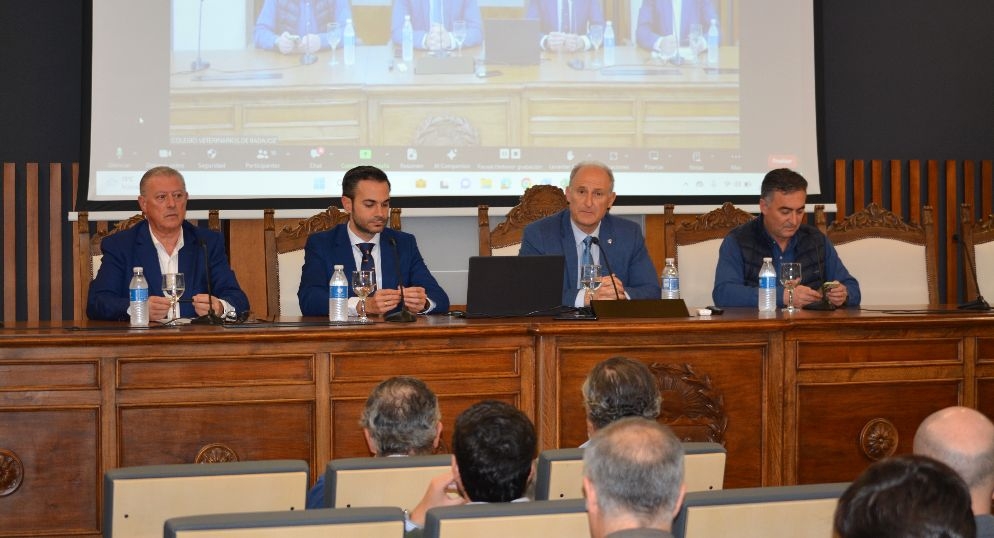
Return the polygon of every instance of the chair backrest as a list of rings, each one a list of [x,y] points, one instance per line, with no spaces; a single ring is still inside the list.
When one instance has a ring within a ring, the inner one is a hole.
[[[563,189],[552,185],[534,185],[526,190],[519,199],[519,203],[509,211],[504,221],[491,230],[489,222],[489,207],[485,205],[478,206],[479,247],[479,255],[486,256],[517,255],[525,226],[536,220],[555,214],[568,206]]]
[[[162,537],[164,521],[173,517],[219,513],[285,510],[300,510],[304,509],[308,478],[308,464],[301,460],[272,460],[228,463],[156,465],[113,469],[104,475],[104,538],[126,538]]]
[[[733,489],[688,493],[673,525],[673,533],[676,538],[709,538],[717,536],[734,536],[744,538],[755,538],[777,536],[824,538],[831,537],[833,532],[833,516],[838,499],[847,487],[848,483]]]
[[[481,538],[540,538],[589,536],[589,530],[584,499],[464,505],[431,509],[427,512],[424,533],[424,538],[462,538],[466,537]]]
[[[859,281],[863,305],[937,304],[939,300],[937,277],[938,271],[938,244],[931,206],[923,207],[921,224],[907,223],[898,216],[872,202],[863,209],[829,225],[827,234],[850,273]]]
[[[965,268],[965,287],[968,301],[976,299],[978,294],[984,296],[989,301],[994,298],[994,215],[990,215],[984,220],[977,222],[973,220],[973,213],[969,204],[963,204],[961,208],[961,214],[963,249],[969,249],[974,269]]]
[[[583,498],[582,486],[583,472],[583,448],[545,449],[538,456],[535,485],[535,499],[540,500],[575,499]],[[709,442],[683,442],[685,453],[685,483],[687,492],[722,490],[726,457],[726,450],[721,444]]]
[[[327,464],[325,478],[325,506],[336,508],[378,506],[414,507],[422,497],[431,479],[451,468],[452,456],[447,454],[423,456],[345,458],[331,461]]]
[[[269,316],[301,316],[297,297],[304,257],[304,249],[308,237],[312,234],[330,229],[337,225],[348,221],[349,214],[332,205],[325,210],[310,217],[285,226],[277,233],[275,227],[275,210],[269,209],[264,210],[264,251],[266,267],[267,308]],[[401,229],[400,208],[391,208],[389,226],[396,231]]]
[[[666,245],[666,258],[675,258],[680,278],[680,295],[688,306],[701,307],[713,304],[712,294],[720,244],[730,230],[755,218],[751,214],[735,207],[732,203],[726,202],[720,207],[697,217],[693,220],[677,224],[673,204],[667,204],[664,208],[664,234]]]
[[[218,514],[172,518],[165,522],[164,538],[260,538],[266,536],[292,536],[296,538],[324,538],[331,536],[338,538],[402,538],[404,531],[404,518],[402,509],[397,507],[372,507],[368,508],[338,509]]]

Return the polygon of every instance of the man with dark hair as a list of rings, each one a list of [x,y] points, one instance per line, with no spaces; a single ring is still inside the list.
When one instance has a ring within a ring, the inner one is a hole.
[[[627,417],[609,424],[594,435],[584,453],[584,488],[591,538],[650,537],[671,538],[671,524],[682,503],[685,491],[684,478],[684,452],[682,444],[669,428],[654,421],[636,417]]]
[[[931,457],[950,466],[965,482],[970,492],[973,512],[975,516],[978,538],[994,538],[994,517],[991,513],[991,502],[994,495],[994,424],[980,412],[966,407],[954,406],[942,409],[928,416],[920,425],[914,438],[913,449],[915,454]]]
[[[790,169],[782,168],[767,172],[761,185],[760,216],[731,230],[720,246],[712,296],[716,305],[734,307],[758,307],[759,274],[765,256],[772,258],[777,275],[782,262],[796,262],[802,265],[801,283],[794,290],[794,305],[799,307],[825,299],[834,306],[858,306],[861,298],[858,282],[847,270],[828,238],[815,227],[804,223],[807,182],[801,175]],[[783,306],[787,301],[787,291],[778,280],[777,304]],[[823,284],[827,291],[823,296]]]
[[[142,267],[149,287],[149,320],[159,320],[206,315],[212,306],[215,313],[227,318],[234,318],[239,313],[249,311],[249,302],[229,265],[221,234],[194,226],[186,221],[186,209],[189,196],[183,176],[179,171],[164,165],[148,169],[140,180],[138,202],[145,219],[131,228],[106,237],[101,243],[102,257],[100,268],[89,289],[87,301],[87,317],[96,320],[124,321],[130,318],[129,285],[135,267]],[[181,273],[185,274],[186,296],[191,298],[190,302],[173,303],[161,293],[162,277],[166,273]],[[213,296],[207,294],[208,263]]]
[[[378,385],[367,398],[360,422],[369,452],[378,457],[425,455],[432,454],[438,447],[442,431],[441,414],[436,395],[424,382],[414,377],[399,376],[387,379]],[[322,474],[308,493],[306,507],[310,509],[324,507],[324,475]]]
[[[429,509],[440,506],[452,506],[468,503],[494,503],[526,500],[525,493],[534,471],[533,462],[537,452],[537,436],[533,424],[524,413],[507,403],[486,399],[468,408],[457,417],[452,438],[453,462],[451,471],[433,479],[420,503],[410,512],[407,527],[409,535],[417,536],[425,520],[425,514]]]
[[[587,427],[588,437],[598,430],[619,419],[631,416],[654,420],[659,416],[662,400],[656,379],[645,364],[636,360],[620,356],[606,359],[593,367],[581,387],[587,416]]]
[[[965,484],[955,471],[942,463],[924,456],[905,455],[881,460],[871,465],[841,494],[834,518],[834,530],[840,538],[941,538],[969,538],[975,536],[975,523],[971,508],[970,496]]]
[[[384,171],[372,166],[358,166],[346,172],[342,184],[343,195],[341,201],[344,209],[349,215],[349,221],[324,232],[312,234],[307,240],[298,297],[302,314],[306,316],[327,316],[329,312],[329,284],[335,265],[343,265],[347,279],[357,269],[373,269],[376,276],[376,291],[365,300],[365,312],[372,314],[384,314],[404,308],[416,313],[446,313],[449,306],[448,296],[431,274],[422,257],[413,235],[387,228],[390,211],[390,183]],[[352,295],[349,299],[349,313],[356,316],[359,298]]]

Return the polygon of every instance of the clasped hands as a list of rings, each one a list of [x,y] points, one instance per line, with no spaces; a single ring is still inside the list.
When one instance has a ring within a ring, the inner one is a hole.
[[[823,300],[823,294],[818,290],[802,285],[798,285],[794,290],[794,305],[800,307]],[[845,285],[840,283],[828,289],[824,296],[830,303],[837,307],[842,305],[848,297],[848,291]],[[782,298],[785,305],[789,299],[787,290],[785,289]]]
[[[220,300],[216,296],[212,296],[202,293],[193,296],[192,301],[195,311],[198,316],[202,316],[208,313],[210,304],[209,297],[211,301],[212,299],[214,312],[218,315],[224,314],[224,307]],[[169,314],[170,307],[172,303],[169,298],[162,296],[149,296],[149,319],[154,320],[160,320],[166,318]]]
[[[602,276],[599,279],[601,285],[591,293],[585,294],[584,301],[585,306],[589,306],[591,300],[614,300],[619,298],[626,299],[625,290],[622,282],[614,275]]]
[[[401,302],[401,293],[399,289],[379,289],[372,295],[367,297],[365,301],[366,309],[367,314],[385,314],[395,309]],[[407,310],[417,313],[423,311],[428,304],[428,299],[424,287],[404,287],[403,300]]]
[[[287,32],[284,32],[276,38],[276,45],[279,52],[283,54],[300,53],[315,53],[321,48],[321,40],[319,35],[315,34],[307,34],[303,36],[292,35]]]
[[[449,50],[454,48],[454,42],[449,32],[440,24],[433,22],[425,38],[425,47],[429,50]]]
[[[563,32],[551,32],[546,36],[545,47],[547,50],[559,52],[574,52],[586,49],[586,43],[582,36]]]

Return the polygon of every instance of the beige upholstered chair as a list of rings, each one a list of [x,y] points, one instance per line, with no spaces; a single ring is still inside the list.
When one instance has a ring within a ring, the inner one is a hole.
[[[273,209],[264,210],[264,247],[266,270],[267,308],[269,317],[294,316],[301,316],[297,295],[304,258],[304,249],[308,237],[312,234],[330,229],[337,225],[348,221],[349,215],[334,206],[330,206],[325,210],[291,225],[284,226],[277,234]],[[400,208],[391,208],[389,226],[396,231],[401,229]]]
[[[519,538],[583,537],[590,535],[584,499],[464,505],[431,509],[427,511],[424,538]]]
[[[965,268],[965,288],[968,302],[977,298],[978,293],[990,302],[994,297],[994,215],[990,215],[984,220],[977,222],[973,221],[971,206],[963,203],[961,215],[963,248],[969,250],[974,269]],[[974,278],[974,274],[979,282],[979,291]]]
[[[519,203],[508,212],[506,220],[491,230],[489,223],[489,207],[485,205],[478,206],[479,248],[479,255],[484,256],[518,255],[525,226],[536,220],[552,215],[568,207],[565,195],[561,188],[550,185],[536,185],[527,189],[520,198]]]
[[[368,508],[325,509],[294,511],[262,512],[192,516],[173,518],[165,522],[164,538],[240,538],[270,536],[292,536],[296,538],[400,538],[404,532],[404,521],[403,510],[398,507],[372,507]]]
[[[827,234],[850,273],[859,281],[863,305],[937,304],[939,300],[937,279],[938,269],[938,244],[931,206],[923,207],[921,224],[908,223],[890,211],[872,203],[861,210],[833,223],[828,227]]]
[[[721,207],[699,216],[694,220],[677,224],[673,204],[667,204],[664,208],[664,234],[666,245],[665,257],[675,259],[680,277],[680,296],[689,307],[701,307],[713,304],[712,294],[720,244],[730,230],[754,218],[751,214],[735,207],[731,202],[726,202]]]
[[[421,500],[431,479],[449,469],[452,462],[452,456],[447,454],[401,457],[378,457],[348,458],[333,460],[327,464],[325,475],[325,506],[335,508],[378,506],[390,506],[413,507]]]

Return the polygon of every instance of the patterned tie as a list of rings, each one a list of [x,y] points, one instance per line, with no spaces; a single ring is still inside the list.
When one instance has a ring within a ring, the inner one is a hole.
[[[361,253],[361,259],[360,270],[364,271],[371,270],[375,270],[375,265],[374,260],[371,254],[374,244],[372,243],[359,243],[357,245]]]
[[[583,239],[583,247],[581,259],[581,265],[590,265],[594,263],[591,250],[592,236],[588,236]]]

